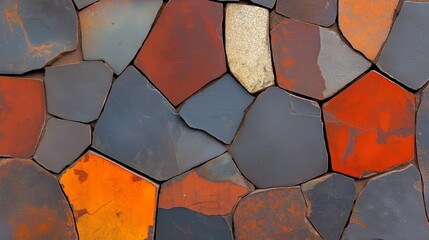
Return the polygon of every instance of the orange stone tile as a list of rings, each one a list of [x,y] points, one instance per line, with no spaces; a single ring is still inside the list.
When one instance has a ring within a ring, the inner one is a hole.
[[[76,164],[67,169],[60,178],[64,191],[71,203],[76,221],[78,232],[81,240],[91,239],[153,239],[155,217],[156,211],[157,185],[142,177],[134,174],[126,170],[107,159],[92,152],[89,152],[77,161]]]
[[[362,178],[378,173],[407,162],[414,158],[415,120],[415,100],[413,95],[402,88],[376,72],[373,70],[323,106],[327,135],[333,170],[355,177]]]

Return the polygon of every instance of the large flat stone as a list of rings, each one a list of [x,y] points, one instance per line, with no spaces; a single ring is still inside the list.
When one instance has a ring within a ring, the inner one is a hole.
[[[260,5],[269,9],[272,9],[274,6],[276,2],[276,0],[252,0],[250,1],[256,4]]]
[[[277,0],[276,7],[275,11],[283,15],[296,20],[310,23],[317,24],[323,26],[328,27],[334,24],[337,16],[337,0]]]

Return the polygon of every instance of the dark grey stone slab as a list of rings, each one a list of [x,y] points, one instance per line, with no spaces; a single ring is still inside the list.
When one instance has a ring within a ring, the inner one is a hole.
[[[276,0],[252,0],[250,1],[254,3],[270,9],[272,9],[274,6],[276,2]]]
[[[98,1],[99,0],[73,0],[78,9],[81,9]]]
[[[134,67],[128,67],[114,83],[103,112],[94,130],[94,136],[93,147],[105,154],[158,180],[166,180],[225,152],[224,146],[208,135],[201,131],[190,129],[164,97]]]
[[[193,96],[184,103],[179,113],[189,126],[193,128],[204,130],[221,141],[228,144],[232,141],[239,126],[243,118],[244,112],[253,100],[253,97],[238,83],[228,74],[227,74],[205,89],[201,92]]]
[[[233,157],[243,174],[255,185],[260,188],[264,188],[280,186],[291,186],[299,184],[324,173],[327,171],[328,159],[324,138],[323,127],[321,119],[321,111],[317,103],[294,96],[281,89],[272,87],[260,94],[246,116],[243,125],[239,131],[231,147],[231,152]]]
[[[320,25],[326,27],[328,27],[334,24],[337,16],[337,5],[338,0],[277,0],[276,9],[274,10],[278,13],[293,19],[295,20],[307,22]]]
[[[45,77],[45,84],[48,112],[53,115],[69,120],[83,122],[91,122],[97,119],[100,114],[111,85],[113,73],[104,62],[94,61],[85,61],[80,63],[46,68]]]

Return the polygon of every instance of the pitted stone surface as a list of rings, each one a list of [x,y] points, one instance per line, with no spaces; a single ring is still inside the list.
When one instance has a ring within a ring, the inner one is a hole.
[[[337,16],[337,0],[277,0],[276,7],[275,11],[283,15],[295,20],[302,21],[328,27],[334,24]]]

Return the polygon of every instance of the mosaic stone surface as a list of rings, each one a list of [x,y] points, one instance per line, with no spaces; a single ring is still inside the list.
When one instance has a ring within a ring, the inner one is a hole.
[[[283,15],[293,19],[305,22],[316,24],[323,26],[328,27],[334,24],[337,16],[337,0],[277,0],[276,7],[275,11]]]

